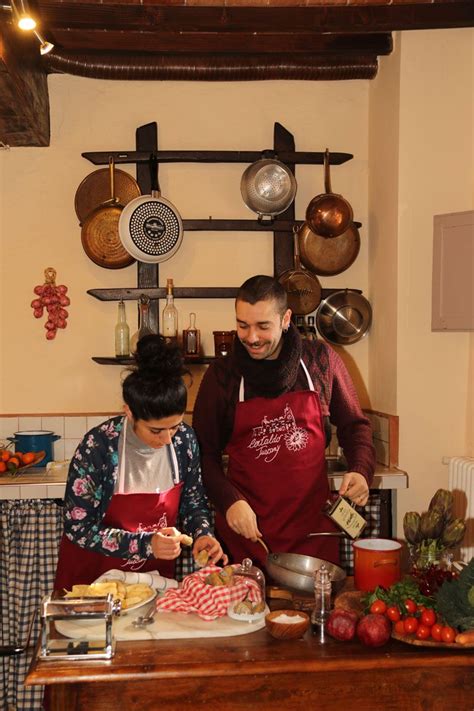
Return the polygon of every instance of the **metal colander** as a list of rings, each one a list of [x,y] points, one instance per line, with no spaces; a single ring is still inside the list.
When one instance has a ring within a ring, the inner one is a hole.
[[[289,168],[283,163],[275,159],[260,159],[246,168],[241,179],[241,191],[242,197],[247,207],[261,216],[275,216],[285,211],[291,204],[295,198],[297,186],[295,177]]]

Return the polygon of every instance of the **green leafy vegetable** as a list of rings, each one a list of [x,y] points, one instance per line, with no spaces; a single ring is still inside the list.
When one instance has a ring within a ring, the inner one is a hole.
[[[401,613],[406,613],[404,602],[409,598],[418,605],[423,605],[426,607],[434,607],[434,602],[433,598],[427,597],[420,592],[417,582],[411,578],[407,578],[394,584],[387,589],[379,586],[372,593],[368,593],[363,599],[363,603],[368,609],[376,599],[383,600],[388,606],[395,605],[398,607]]]
[[[458,578],[450,581],[445,581],[436,594],[436,605],[439,612],[447,624],[462,631],[474,629],[474,557],[468,565],[464,567]]]

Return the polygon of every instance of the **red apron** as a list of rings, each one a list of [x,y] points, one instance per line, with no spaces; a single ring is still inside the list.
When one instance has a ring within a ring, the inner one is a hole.
[[[319,399],[305,365],[301,360],[310,390],[287,393],[272,399],[257,397],[243,402],[243,378],[241,383],[232,436],[226,450],[229,456],[228,477],[254,511],[264,541],[273,553],[290,552],[314,556],[339,563],[339,537],[306,537],[311,532],[339,530],[321,510],[330,495],[325,456],[325,434]],[[230,529],[224,515],[216,512],[216,532],[226,545],[232,560],[239,563],[246,556],[265,567],[266,554],[262,546],[247,539]]]
[[[178,467],[173,445],[169,445],[173,463],[173,480],[176,484],[170,489],[161,493],[123,493],[124,466],[125,458],[124,454],[126,434],[126,419],[123,431],[123,441],[119,474],[118,493],[114,494],[102,522],[105,527],[117,528],[131,532],[148,531],[157,531],[164,527],[175,525],[178,513],[183,482],[177,483],[179,479]],[[54,590],[70,589],[73,584],[90,584],[103,573],[112,569],[123,568],[143,572],[159,570],[160,574],[170,578],[174,578],[175,561],[157,559],[153,557],[146,560],[133,555],[125,559],[109,556],[78,546],[63,535],[60,546]]]

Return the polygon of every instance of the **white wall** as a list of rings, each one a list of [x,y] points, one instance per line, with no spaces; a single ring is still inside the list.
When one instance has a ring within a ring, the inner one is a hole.
[[[357,219],[364,223],[361,253],[352,267],[340,276],[321,279],[323,286],[348,286],[367,290],[367,144],[368,82],[252,82],[222,83],[101,81],[54,74],[49,77],[52,134],[49,148],[15,148],[1,156],[4,175],[4,204],[0,214],[0,228],[5,254],[2,267],[3,387],[0,402],[0,412],[81,412],[106,411],[120,407],[119,368],[94,364],[92,355],[112,355],[116,304],[99,302],[86,294],[87,288],[136,286],[136,267],[112,271],[95,266],[83,252],[74,205],[75,192],[81,180],[95,167],[80,156],[83,151],[135,150],[135,127],[155,120],[159,125],[159,147],[163,149],[211,149],[259,150],[273,146],[273,124],[278,121],[294,134],[298,150],[316,151],[326,149],[354,153],[355,159],[332,171],[333,188],[350,199]],[[185,234],[182,246],[174,257],[160,266],[160,282],[171,276],[177,286],[237,286],[251,274],[272,271],[272,233],[193,233]],[[171,164],[160,167],[161,193],[174,203],[184,218],[253,218],[240,197],[240,178],[246,165]],[[69,326],[50,343],[44,339],[43,319],[35,321],[30,308],[34,286],[42,282],[45,267],[55,267],[59,282],[69,286],[71,300]],[[187,300],[176,303],[181,315],[179,328],[187,327],[189,311],[195,311],[206,354],[213,354],[212,330],[233,327],[233,303],[229,300]],[[297,166],[297,217],[303,218],[309,199],[323,190],[323,166]],[[352,346],[346,357],[358,383],[368,382],[368,340]],[[127,302],[128,317],[133,331],[136,326],[134,308]]]
[[[392,285],[389,309],[391,315],[396,302],[396,340],[390,327],[385,335],[396,353],[396,365],[393,373],[384,368],[385,383],[378,376],[377,365],[373,378],[372,364],[381,355],[387,365],[391,360],[383,349],[371,346],[371,393],[376,404],[394,399],[393,385],[387,384],[393,376],[396,384],[396,406],[400,421],[400,467],[409,473],[410,488],[398,497],[398,530],[405,510],[424,510],[437,487],[447,487],[447,467],[441,463],[444,456],[472,453],[472,336],[468,333],[431,333],[431,298],[433,215],[466,210],[474,208],[473,113],[473,65],[474,31],[445,30],[429,32],[408,32],[396,37],[397,49],[393,56],[383,61],[380,73],[371,95],[371,117],[376,120],[382,117],[394,142],[391,150],[396,159],[390,165],[388,181],[392,195],[379,205],[370,194],[372,224],[380,224],[388,201],[388,232],[397,244],[396,255],[389,244],[383,257],[379,233],[371,235],[376,254],[370,263],[374,302],[384,298],[381,270]],[[381,170],[373,163],[377,148],[384,152],[383,128],[379,123],[380,132],[375,138],[370,161],[375,173]],[[385,98],[398,95],[400,99],[388,109]],[[384,190],[374,186],[374,197]]]

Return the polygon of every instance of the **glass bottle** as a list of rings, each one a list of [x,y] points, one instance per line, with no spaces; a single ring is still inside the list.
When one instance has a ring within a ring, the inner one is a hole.
[[[123,299],[120,299],[118,306],[118,313],[117,322],[115,328],[115,357],[124,357],[130,355],[130,336],[129,327],[127,322],[125,305]]]
[[[139,315],[139,327],[131,339],[130,348],[133,353],[136,349],[138,341],[143,337],[154,333],[150,321],[150,311],[149,309],[150,299],[147,295],[141,294],[138,301]]]
[[[329,616],[331,608],[331,596],[332,590],[330,574],[324,563],[314,572],[314,587],[315,605],[311,617],[311,621],[313,628],[313,633],[319,636],[319,642],[325,642],[325,625]]]
[[[200,331],[195,326],[196,314],[192,312],[190,315],[190,320],[189,327],[183,330],[183,351],[186,356],[195,356],[199,355],[200,343]]]
[[[308,316],[307,323],[308,321],[307,330],[307,338],[311,340],[316,340],[317,338],[317,334],[315,326],[315,317],[313,316]]]
[[[167,342],[176,342],[178,333],[178,313],[174,304],[173,285],[173,279],[167,279],[167,287],[166,304],[163,310],[162,317],[162,334]]]

